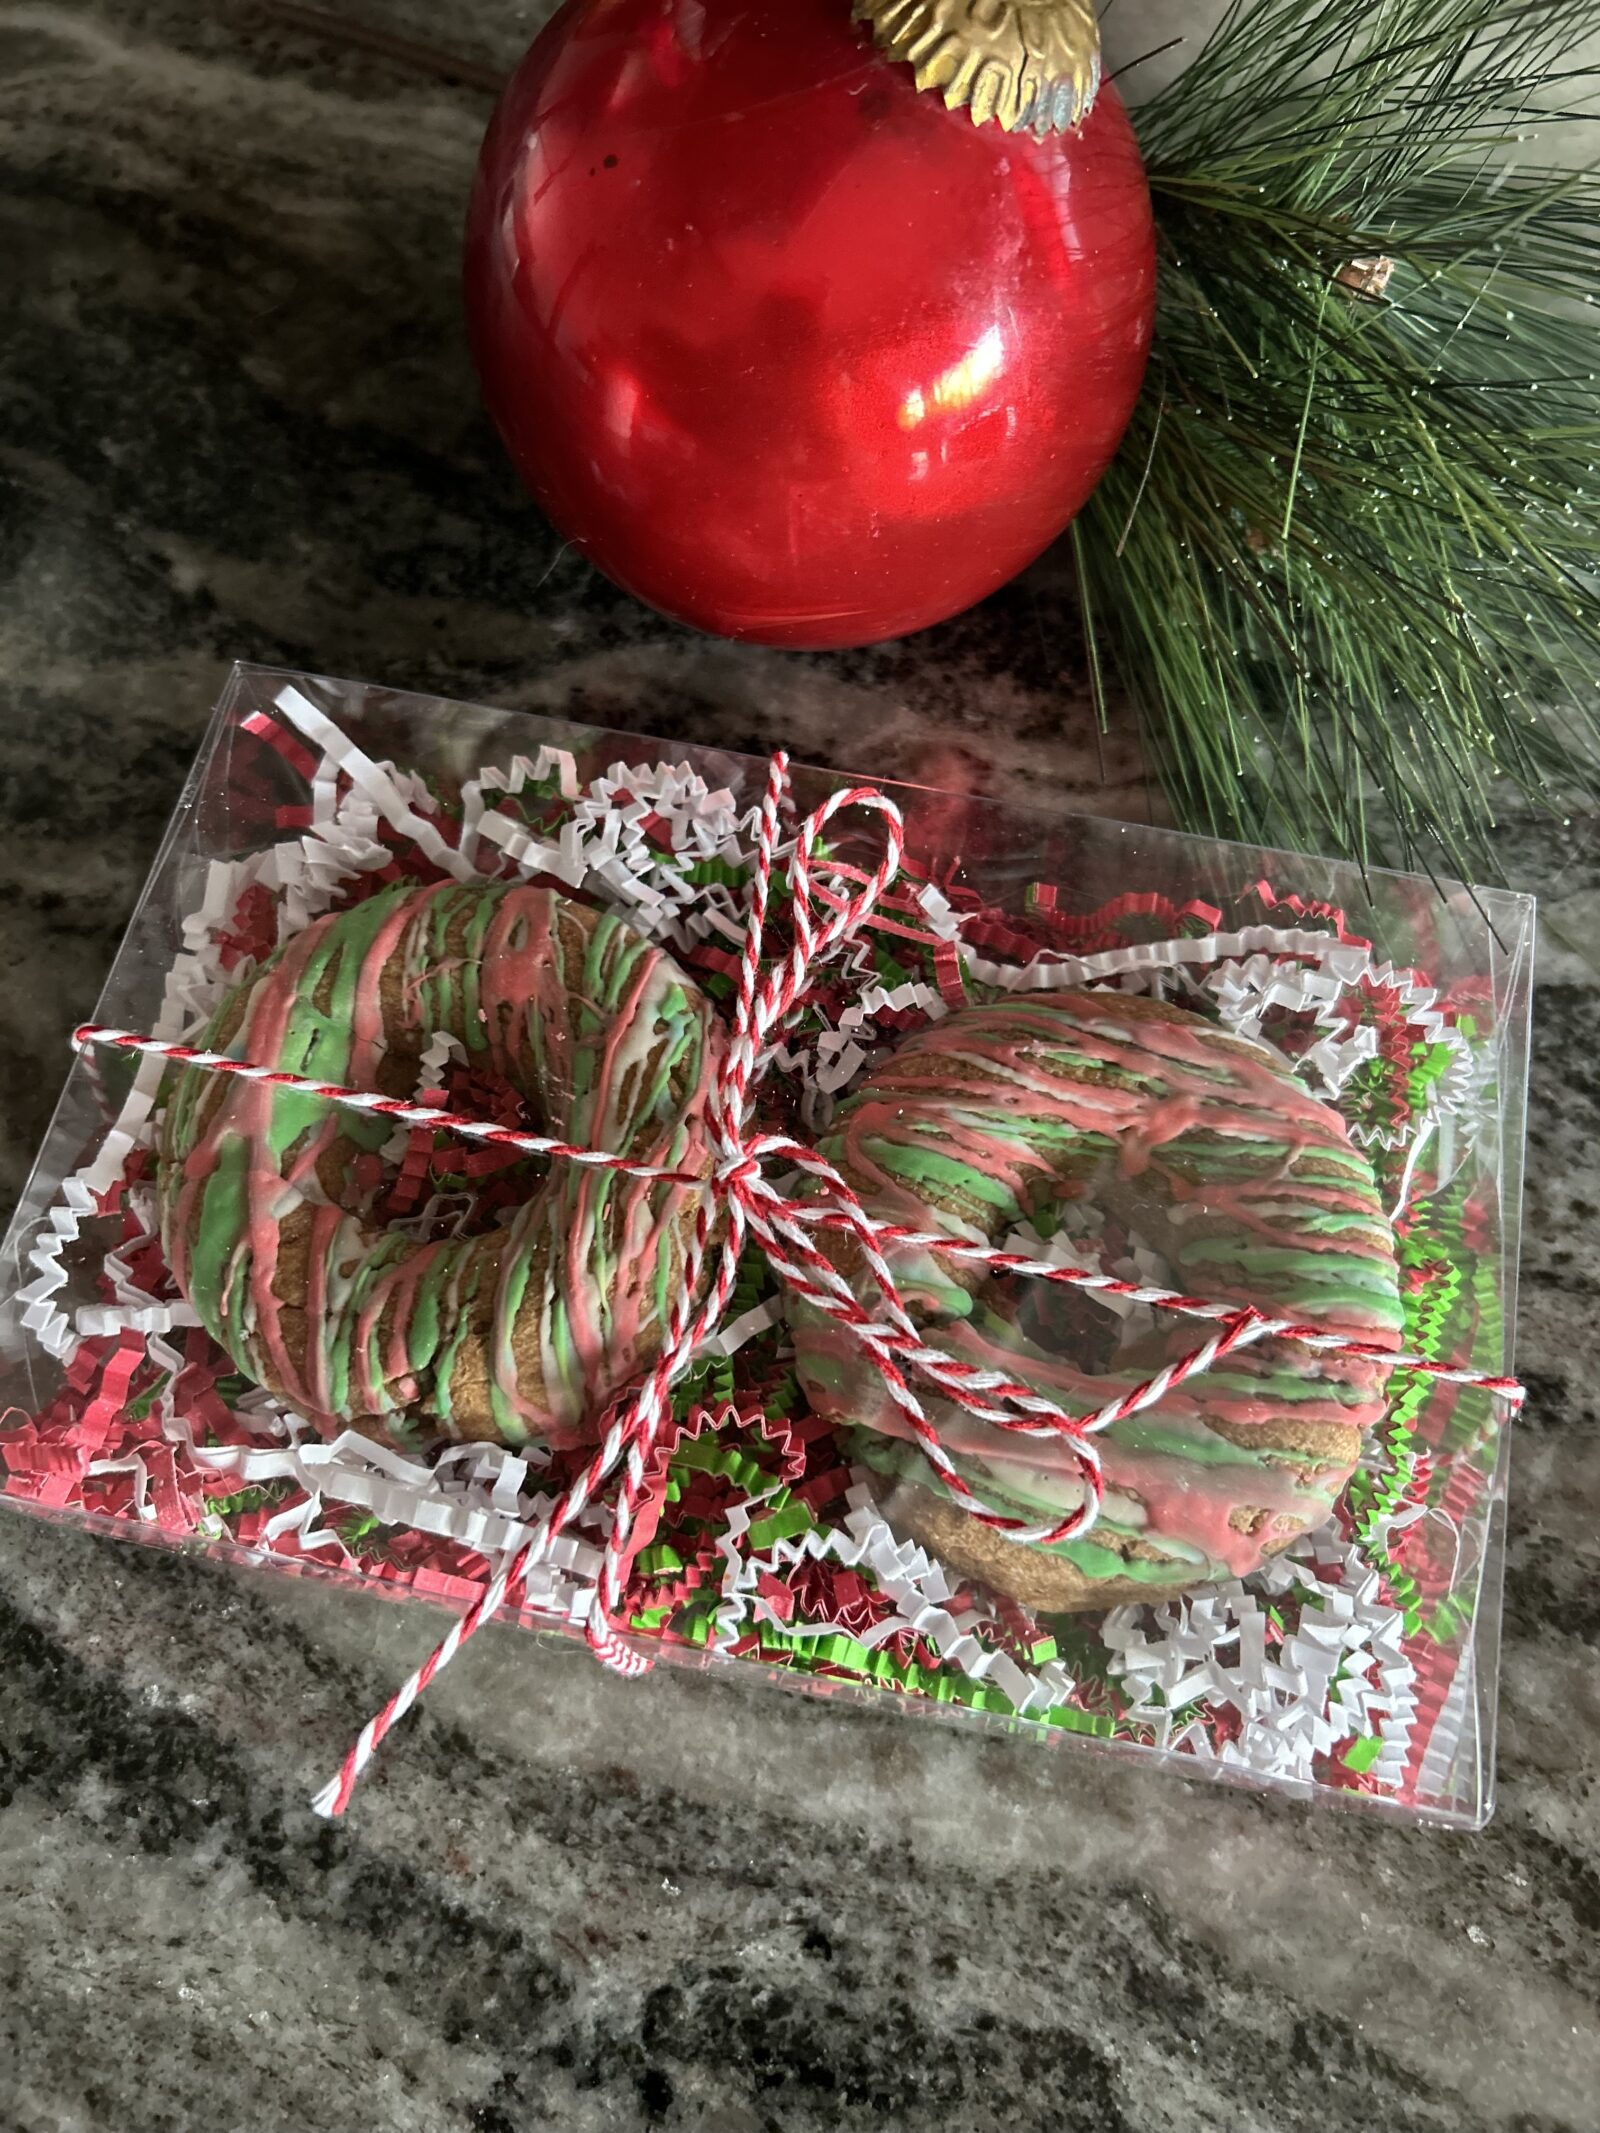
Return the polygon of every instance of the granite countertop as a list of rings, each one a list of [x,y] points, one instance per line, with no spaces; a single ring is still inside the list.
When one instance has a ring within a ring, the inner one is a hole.
[[[1593,2127],[1600,2086],[1600,1843],[1596,1798],[1600,1353],[1599,834],[1583,821],[1506,827],[1509,878],[1547,899],[1535,1043],[1521,1352],[1532,1395],[1513,1466],[1498,1817],[1483,1836],[1443,1834],[1193,1787],[1085,1755],[1053,1755],[664,1672],[633,1686],[511,1631],[490,1631],[396,1738],[348,1823],[326,1827],[304,1805],[360,1715],[427,1649],[436,1617],[9,1518],[0,1523],[0,2127],[20,2133],[296,2132],[874,2128],[1556,2133]],[[1094,745],[1062,576],[1048,561],[976,614],[902,645],[821,659],[733,650],[646,615],[563,550],[518,493],[477,410],[456,311],[457,226],[488,94],[543,10],[362,0],[330,27],[299,6],[45,0],[0,12],[0,250],[21,290],[0,321],[0,955],[0,1195],[11,1204],[227,663],[241,656],[760,748],[782,738],[813,759],[1138,815],[1148,805],[1133,745]]]

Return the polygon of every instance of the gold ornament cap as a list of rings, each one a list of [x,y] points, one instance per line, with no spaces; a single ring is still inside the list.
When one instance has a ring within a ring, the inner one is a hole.
[[[1094,0],[854,0],[854,19],[869,24],[875,43],[887,56],[911,65],[918,90],[941,90],[948,109],[967,108],[975,126],[994,120],[1006,131],[1028,130],[1042,137],[1078,125],[1092,106],[1101,78],[1100,42]]]

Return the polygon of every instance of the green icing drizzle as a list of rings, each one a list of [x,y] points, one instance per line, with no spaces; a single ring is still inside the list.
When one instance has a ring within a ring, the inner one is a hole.
[[[1315,1101],[1271,1050],[1229,1038],[1198,1017],[1112,994],[997,999],[913,1034],[850,1094],[823,1148],[876,1217],[996,1241],[1024,1215],[1050,1236],[1067,1201],[1100,1202],[1116,1220],[1152,1235],[1173,1264],[1172,1286],[1384,1340],[1403,1328],[1392,1237],[1369,1165],[1332,1109]],[[1382,1374],[1374,1365],[1279,1345],[1240,1353],[1100,1436],[1111,1500],[1140,1506],[1137,1540],[1169,1561],[1127,1557],[1108,1507],[1092,1535],[1058,1547],[1091,1581],[1128,1578],[1171,1587],[1174,1565],[1206,1575],[1244,1574],[1267,1546],[1323,1520],[1348,1469],[1357,1433],[1383,1412]],[[901,1254],[898,1273],[935,1338],[961,1360],[1019,1376],[1069,1414],[1091,1412],[1203,1335],[1203,1328],[1161,1318],[1157,1338],[1102,1369],[1070,1351],[1072,1319],[1020,1307],[1015,1289],[976,1279],[971,1292],[937,1253]],[[830,1415],[898,1436],[900,1426],[878,1380],[833,1327],[804,1310],[795,1316],[799,1371],[813,1402]],[[985,1465],[979,1494],[994,1502],[1031,1494],[1012,1439]],[[894,1456],[921,1487],[942,1487],[918,1450],[902,1445]],[[1041,1481],[1075,1471],[1067,1448],[1041,1448]],[[958,1445],[986,1442],[984,1425],[963,1422]],[[1272,1443],[1275,1421],[1303,1433],[1280,1450]],[[1060,1508],[1059,1488],[1041,1490],[1045,1508]]]
[[[653,1352],[666,1311],[690,1189],[557,1164],[504,1232],[427,1244],[371,1228],[358,1195],[343,1216],[327,1208],[333,1175],[386,1144],[392,1126],[303,1096],[233,1084],[218,1101],[215,1083],[193,1070],[173,1078],[158,1176],[168,1248],[186,1295],[240,1368],[297,1403],[337,1417],[423,1415],[447,1431],[463,1422],[461,1366],[485,1278],[495,1294],[475,1395],[502,1437],[520,1443],[533,1431],[570,1432]],[[522,885],[444,883],[427,889],[401,883],[309,928],[248,980],[212,1021],[212,1037],[233,1022],[231,1050],[319,1079],[371,1086],[386,1045],[420,1049],[434,1029],[461,1039],[476,1062],[520,1082],[549,1129],[568,1139],[690,1169],[701,1151],[699,1115],[715,1061],[710,1007],[672,963],[623,923]],[[518,1383],[518,1350],[540,1355],[543,1381]],[[277,1271],[287,1222],[295,1220],[294,1265],[305,1275]]]

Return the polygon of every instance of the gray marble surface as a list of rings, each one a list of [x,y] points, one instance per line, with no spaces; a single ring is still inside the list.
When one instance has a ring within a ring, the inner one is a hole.
[[[1584,2133],[1600,2095],[1597,1702],[1600,1056],[1600,837],[1584,820],[1507,828],[1509,876],[1548,899],[1534,1070],[1521,1356],[1534,1393],[1514,1466],[1498,1819],[1478,1838],[1329,1815],[667,1673],[630,1687],[515,1633],[488,1633],[395,1742],[349,1823],[328,1829],[303,1804],[361,1714],[432,1641],[433,1616],[6,1519],[0,1528],[0,2116],[3,2133],[606,2129],[1012,2128],[1251,2133],[1382,2126],[1394,2133]],[[976,614],[902,646],[819,659],[731,651],[644,614],[563,552],[516,490],[477,411],[456,312],[457,225],[490,83],[535,26],[538,9],[365,0],[320,29],[297,7],[39,2],[0,9],[0,1196],[14,1195],[228,659],[254,657],[759,747],[781,736],[812,758],[1137,814],[1147,806],[1131,738],[1094,746],[1060,569],[1048,562]]]

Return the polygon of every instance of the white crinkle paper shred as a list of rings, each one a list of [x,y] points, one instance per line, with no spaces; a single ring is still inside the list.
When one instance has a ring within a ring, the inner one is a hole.
[[[950,1611],[951,1588],[941,1565],[916,1543],[897,1539],[874,1501],[868,1480],[859,1473],[847,1496],[849,1511],[842,1527],[814,1529],[774,1543],[764,1554],[742,1553],[739,1546],[764,1499],[754,1497],[729,1514],[727,1531],[718,1545],[725,1564],[714,1649],[729,1650],[748,1620],[767,1621],[793,1636],[829,1635],[839,1626],[829,1621],[799,1624],[781,1618],[757,1588],[762,1575],[779,1573],[807,1560],[831,1560],[871,1574],[879,1589],[896,1603],[895,1613],[868,1628],[849,1631],[853,1639],[871,1650],[905,1632],[917,1634],[967,1677],[997,1686],[1020,1715],[1042,1712],[1066,1701],[1076,1685],[1069,1671],[1056,1660],[1032,1670],[979,1637],[989,1618],[978,1610]]]
[[[1101,1635],[1114,1654],[1112,1671],[1130,1694],[1132,1714],[1150,1723],[1156,1745],[1275,1778],[1311,1782],[1315,1758],[1329,1754],[1348,1736],[1377,1737],[1382,1745],[1371,1773],[1380,1784],[1397,1785],[1404,1772],[1416,1706],[1414,1669],[1403,1653],[1403,1616],[1382,1597],[1380,1578],[1356,1549],[1324,1531],[1301,1541],[1246,1583],[1231,1581],[1163,1601],[1114,1609],[1105,1619]],[[1296,1589],[1303,1594],[1296,1627],[1271,1651],[1262,1599]],[[1242,1723],[1238,1736],[1215,1744],[1191,1708],[1201,1701],[1235,1709]]]
[[[1356,1069],[1378,1053],[1377,1031],[1359,1023],[1341,1038],[1341,1002],[1348,991],[1364,982],[1393,993],[1418,1041],[1441,1045],[1452,1055],[1419,1116],[1396,1129],[1351,1124],[1351,1136],[1366,1146],[1391,1151],[1466,1106],[1475,1092],[1477,1069],[1472,1045],[1436,1005],[1437,992],[1366,948],[1311,929],[1257,925],[1236,931],[1133,944],[1080,956],[1049,951],[1022,965],[995,964],[958,943],[965,971],[974,982],[1011,992],[1048,991],[1110,985],[1132,991],[1171,990],[1168,981],[1214,1007],[1224,1028],[1258,1042],[1265,1015],[1273,1006],[1310,1016],[1329,1033],[1293,1063],[1319,1094],[1336,1099]]]

